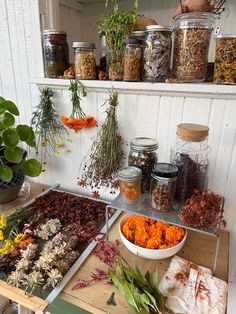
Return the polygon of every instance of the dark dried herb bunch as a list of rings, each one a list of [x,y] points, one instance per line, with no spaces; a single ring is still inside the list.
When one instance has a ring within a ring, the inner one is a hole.
[[[68,132],[61,122],[58,114],[55,109],[53,102],[53,98],[54,94],[53,90],[49,88],[41,88],[40,91],[40,99],[39,103],[36,107],[36,109],[33,113],[33,116],[31,121],[31,125],[35,132],[36,136],[36,151],[39,156],[40,154],[41,162],[46,163],[47,156],[50,156],[51,149],[57,156],[60,155],[60,150],[65,149],[68,153],[69,150],[66,142],[70,141],[69,137]]]
[[[96,137],[92,144],[90,149],[86,155],[81,165],[79,178],[78,185],[82,187],[90,186],[90,188],[95,190],[100,189],[101,186],[108,187],[116,187],[116,175],[118,170],[121,166],[123,161],[122,138],[119,132],[118,127],[117,115],[116,111],[118,104],[118,95],[117,91],[111,90],[109,94],[109,97],[104,104],[108,101],[109,103],[109,108],[106,110],[107,116]],[[111,193],[114,192],[112,188]]]

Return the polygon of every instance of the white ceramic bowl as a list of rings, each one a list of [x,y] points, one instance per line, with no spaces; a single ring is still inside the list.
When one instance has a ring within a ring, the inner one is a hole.
[[[174,255],[179,251],[180,251],[184,244],[187,237],[187,231],[185,228],[185,234],[181,242],[175,246],[165,249],[150,249],[141,247],[134,244],[125,238],[125,237],[122,232],[122,227],[127,219],[132,216],[135,216],[132,214],[126,214],[120,219],[119,226],[119,232],[122,243],[126,246],[127,249],[136,255],[137,255],[144,258],[151,259],[156,259],[156,260],[160,259],[164,259],[170,257]]]

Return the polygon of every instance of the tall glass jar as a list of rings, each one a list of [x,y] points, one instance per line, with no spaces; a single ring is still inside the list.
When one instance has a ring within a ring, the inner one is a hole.
[[[145,45],[143,55],[143,81],[148,81],[163,82],[170,77],[171,54],[172,40],[172,28],[168,26],[155,25],[151,25],[146,27],[146,34]]]
[[[215,61],[214,74],[214,78],[213,82],[215,83],[222,84],[236,84],[236,35],[218,35],[216,38],[216,52]]]
[[[67,36],[65,32],[60,30],[52,29],[50,30],[45,30],[43,33],[43,49],[44,63],[45,77],[51,78],[55,78],[59,76],[63,75],[64,71],[69,67],[69,50],[67,42]]]
[[[193,13],[187,13],[177,16],[174,20],[174,42],[173,65],[173,78],[181,82],[201,82],[205,81],[207,68],[209,45],[211,37],[211,34],[215,24],[215,16],[210,13],[195,12]]]
[[[107,56],[108,74],[109,80],[114,80],[114,81],[118,80],[123,80],[124,70],[124,51],[122,50],[110,50],[107,52]]]
[[[171,164],[167,163],[157,163],[154,167],[152,173],[150,193],[151,197],[151,206],[155,209],[162,211],[170,210],[173,209],[173,202],[175,194],[176,182],[177,177],[178,169],[177,167]]]
[[[184,123],[177,126],[177,138],[175,146],[172,150],[171,155],[171,159],[172,163],[178,167],[178,173],[176,187],[176,199],[179,201],[184,201],[189,198],[194,194],[194,190],[202,190],[207,188],[208,180],[208,172],[209,162],[208,157],[210,150],[208,144],[208,139],[209,129],[207,126],[196,124],[190,124]]]
[[[156,139],[149,138],[143,137],[137,137],[139,138],[135,138],[130,141],[130,150],[128,158],[128,165],[130,166],[134,166],[140,168],[142,171],[141,189],[144,194],[144,192],[148,192],[150,191],[150,187],[151,173],[154,166],[157,163],[158,159],[157,152],[156,152],[158,148],[158,143]]]
[[[139,41],[135,39],[127,39],[126,42],[125,52],[124,63],[124,81],[140,81],[141,71],[141,63],[142,53],[140,41]]]
[[[96,79],[96,65],[95,50],[96,48],[94,43],[82,42],[74,42],[73,45],[75,56],[75,68],[76,78],[80,80],[92,80]]]

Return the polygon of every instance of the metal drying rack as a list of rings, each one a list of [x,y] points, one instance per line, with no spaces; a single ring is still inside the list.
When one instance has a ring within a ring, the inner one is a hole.
[[[216,229],[210,228],[206,230],[202,230],[198,228],[194,227],[186,226],[179,218],[179,214],[182,208],[183,207],[181,203],[175,202],[172,210],[166,211],[162,211],[153,209],[150,204],[151,204],[150,195],[147,193],[143,193],[138,203],[134,205],[129,205],[123,202],[120,193],[106,208],[106,238],[108,241],[109,225],[109,209],[115,209],[121,213],[122,211],[126,212],[140,215],[144,216],[169,223],[173,225],[179,226],[184,228],[190,230],[198,232],[212,236],[216,238],[216,246],[214,259],[213,270],[213,274],[215,274],[216,270],[218,257],[220,240],[219,233],[220,227],[214,228]],[[222,203],[221,205],[223,210],[224,204],[224,198],[222,198]]]

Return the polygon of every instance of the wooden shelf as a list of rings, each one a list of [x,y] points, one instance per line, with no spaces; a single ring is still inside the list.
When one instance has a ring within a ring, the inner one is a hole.
[[[198,97],[202,95],[203,98],[211,98],[236,99],[236,86],[230,85],[218,85],[210,83],[160,83],[138,82],[110,81],[88,80],[80,80],[88,90],[106,91],[112,87],[118,90],[122,90],[122,93],[137,94],[151,94],[160,95],[181,96],[185,95],[189,97],[198,95]],[[57,89],[68,89],[70,84],[70,80],[62,79],[38,78],[34,78],[30,80],[30,83],[35,84],[39,86],[48,86]]]

